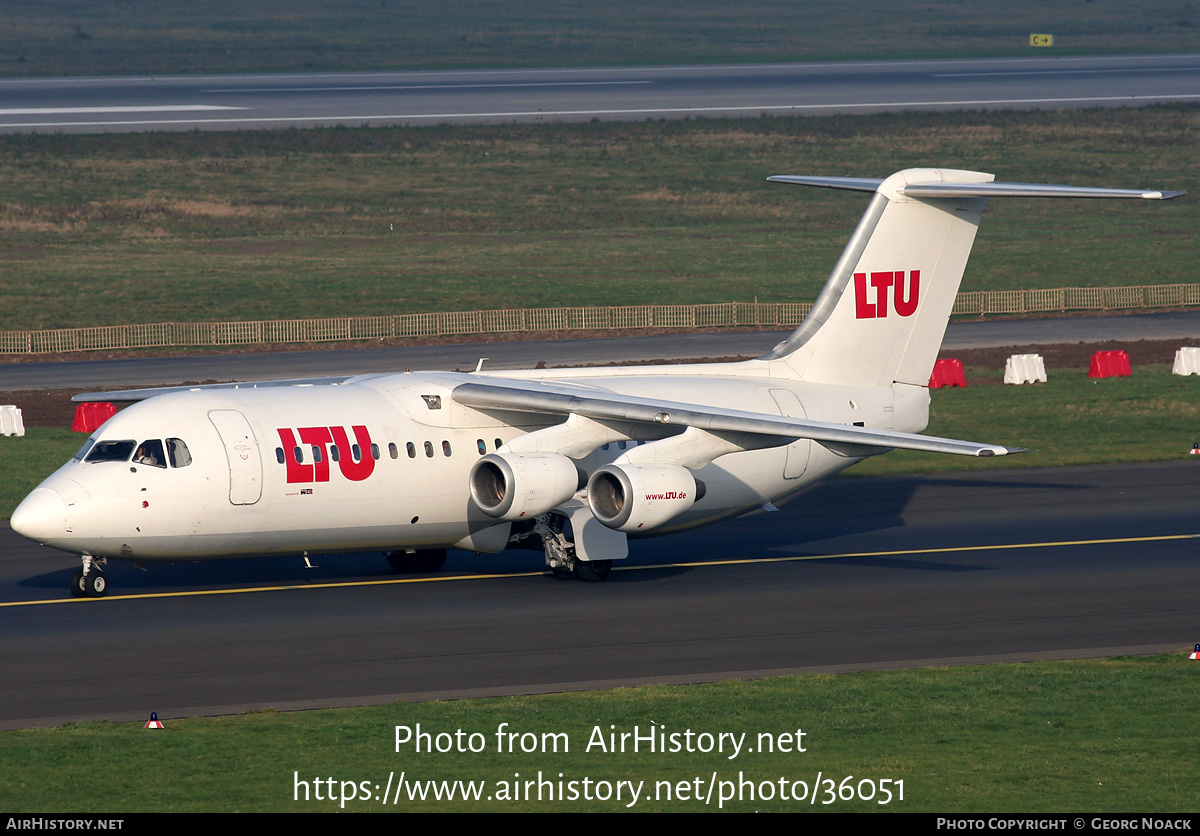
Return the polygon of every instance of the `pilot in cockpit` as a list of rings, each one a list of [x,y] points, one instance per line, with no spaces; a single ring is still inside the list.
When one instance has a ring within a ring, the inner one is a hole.
[[[162,457],[161,442],[153,441],[146,441],[139,445],[133,457],[134,462],[140,464],[157,467],[166,467]]]

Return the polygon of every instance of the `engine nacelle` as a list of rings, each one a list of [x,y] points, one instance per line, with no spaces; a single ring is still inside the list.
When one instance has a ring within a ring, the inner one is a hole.
[[[594,517],[608,527],[625,532],[647,531],[659,526],[689,509],[704,493],[704,485],[686,468],[679,465],[648,465],[610,464],[595,470],[588,483],[587,496]]]
[[[513,521],[542,514],[571,498],[584,485],[584,476],[572,460],[562,454],[529,454],[497,453],[484,456],[475,462],[469,474],[469,486],[472,499],[478,508],[491,517],[508,521]]]

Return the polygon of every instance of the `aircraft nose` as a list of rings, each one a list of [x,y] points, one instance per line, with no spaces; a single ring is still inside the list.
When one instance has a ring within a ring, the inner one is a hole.
[[[38,542],[43,542],[62,535],[66,529],[68,504],[65,499],[55,490],[39,487],[32,492],[20,503],[11,516],[10,523],[13,530],[25,537]]]

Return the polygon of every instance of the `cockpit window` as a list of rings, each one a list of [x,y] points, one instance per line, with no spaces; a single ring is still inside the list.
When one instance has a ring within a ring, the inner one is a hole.
[[[73,458],[76,461],[82,461],[84,459],[91,448],[96,442],[96,437],[89,437],[78,451]]]
[[[167,465],[162,443],[158,438],[144,441],[138,445],[133,457],[133,463],[162,468],[167,468]]]
[[[184,441],[178,438],[169,438],[166,440],[168,456],[171,466],[175,468],[186,467],[192,463],[192,458],[189,449]]]
[[[95,444],[86,456],[85,461],[90,463],[95,462],[113,461],[122,462],[129,460],[137,445],[134,440],[118,440],[114,441],[101,441]]]

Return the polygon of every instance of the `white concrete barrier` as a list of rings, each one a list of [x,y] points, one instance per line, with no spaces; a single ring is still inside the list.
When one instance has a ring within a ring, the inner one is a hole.
[[[0,405],[0,434],[7,436],[13,435],[18,436],[24,436],[25,432],[21,410],[14,405]]]
[[[1011,355],[1006,362],[1004,384],[1017,384],[1041,382],[1045,383],[1047,379],[1043,357],[1037,354]]]
[[[1175,358],[1173,368],[1173,374],[1180,375],[1191,375],[1200,374],[1200,348],[1194,347],[1183,347],[1178,349]]]

